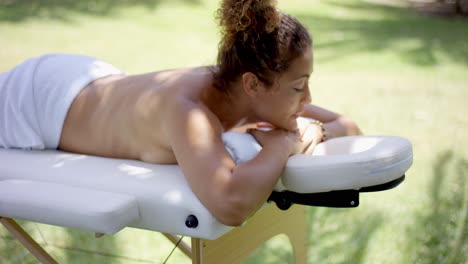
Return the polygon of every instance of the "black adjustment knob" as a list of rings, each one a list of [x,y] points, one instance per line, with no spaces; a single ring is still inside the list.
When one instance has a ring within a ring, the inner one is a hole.
[[[286,210],[290,208],[292,205],[291,201],[285,197],[281,197],[277,199],[276,198],[275,202],[278,208],[282,210]]]
[[[188,228],[196,228],[198,225],[198,221],[197,217],[193,215],[189,215],[186,219],[185,224]]]

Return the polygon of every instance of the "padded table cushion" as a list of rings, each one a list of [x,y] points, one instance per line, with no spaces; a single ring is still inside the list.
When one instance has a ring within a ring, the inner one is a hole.
[[[233,228],[220,224],[201,203],[191,190],[179,166],[151,164],[133,160],[114,159],[54,151],[38,151],[8,150],[0,148],[0,187],[5,191],[0,197],[5,206],[0,203],[0,215],[9,216],[47,223],[111,233],[126,225],[133,227],[175,234],[179,234],[209,239],[215,239]],[[410,141],[397,137],[360,136],[333,139],[318,145],[313,155],[297,155],[290,158],[285,168],[283,176],[276,186],[277,191],[286,190],[301,193],[317,193],[335,190],[359,189],[365,187],[387,183],[401,177],[412,164],[412,147]],[[236,162],[244,162],[254,157],[262,147],[250,135],[238,133],[224,133],[223,141]],[[100,214],[88,215],[103,209]],[[104,227],[107,220],[109,224],[108,230]],[[117,215],[116,219],[111,219],[113,214]],[[89,221],[81,225],[80,221]],[[42,206],[46,210],[39,210]]]
[[[75,208],[87,212],[101,205],[102,200],[93,200],[94,205],[89,203],[90,199],[86,197],[91,191],[112,193],[134,198],[138,204],[139,218],[130,222],[127,226],[163,232],[210,239],[214,239],[233,229],[218,222],[200,202],[191,190],[184,177],[179,166],[151,164],[133,160],[114,159],[67,153],[58,151],[26,151],[0,148],[0,182],[8,180],[23,180],[56,184],[69,186],[76,191],[68,194],[81,209]],[[25,199],[40,197],[42,192],[39,188],[43,188],[44,192],[59,192],[64,195],[56,185],[40,185],[36,186],[40,192]],[[196,228],[188,228],[185,223],[189,215],[195,215],[199,223]],[[37,212],[36,218],[27,217],[27,213],[23,215],[23,219],[41,222],[36,219],[52,213],[47,211]],[[68,203],[58,197],[56,201],[48,201],[52,206],[65,208]],[[62,225],[73,227],[78,219]],[[56,217],[66,217],[60,215],[60,211],[56,210]],[[22,199],[15,195],[11,200]],[[116,225],[119,223],[111,223],[109,225]],[[12,193],[8,193],[7,196],[11,197]],[[96,227],[88,229],[94,231]],[[29,210],[26,206],[23,210]],[[53,223],[46,221],[42,223]],[[31,193],[34,189],[32,185]],[[35,203],[32,199],[30,203]]]
[[[128,195],[99,191],[91,189],[74,187],[61,184],[24,180],[2,180],[0,183],[0,215],[5,217],[25,219],[61,226],[66,226],[80,229],[89,230],[101,233],[113,234],[127,226],[132,222],[139,219],[138,205],[135,198]]]
[[[350,136],[332,139],[317,145],[312,155],[299,154],[290,157],[284,169],[283,174],[275,188],[276,192],[286,190],[301,193],[317,193],[338,190],[360,189],[366,187],[378,185],[390,182],[399,178],[411,167],[413,159],[412,146],[407,139],[395,136]],[[245,162],[255,157],[262,148],[250,134],[230,132],[222,134],[224,143],[231,155],[237,163]]]

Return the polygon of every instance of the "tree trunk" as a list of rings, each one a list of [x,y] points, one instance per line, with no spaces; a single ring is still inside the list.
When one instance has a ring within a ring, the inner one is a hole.
[[[455,8],[455,13],[458,14],[464,15],[468,15],[468,0],[437,0],[437,3],[439,3],[441,7],[445,5],[448,8],[453,5]]]
[[[463,16],[467,16],[468,14],[468,0],[458,0],[457,3],[457,8],[460,14],[465,15]]]

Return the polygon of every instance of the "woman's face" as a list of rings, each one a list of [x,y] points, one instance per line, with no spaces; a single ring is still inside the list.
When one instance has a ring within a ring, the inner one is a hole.
[[[311,97],[308,84],[310,75],[313,69],[313,54],[311,48],[307,48],[305,52],[291,63],[290,68],[278,77],[271,87],[261,87],[256,106],[256,112],[258,119],[268,122],[277,127],[289,130],[297,130],[297,125],[296,119],[301,115],[304,110],[304,105],[311,103]]]

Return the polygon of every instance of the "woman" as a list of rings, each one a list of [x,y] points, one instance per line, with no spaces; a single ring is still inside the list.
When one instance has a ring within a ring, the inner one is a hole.
[[[347,118],[310,104],[311,100],[308,83],[312,68],[311,38],[307,31],[295,18],[277,11],[272,0],[224,0],[218,12],[223,34],[216,66],[170,70],[137,75],[126,75],[110,65],[90,57],[74,55],[48,55],[29,60],[0,76],[0,119],[0,146],[26,148],[57,148],[67,151],[109,157],[135,159],[153,163],[179,164],[195,194],[212,214],[224,225],[239,225],[267,199],[279,177],[289,156],[311,150],[325,136],[338,136],[360,134],[358,127]],[[224,131],[233,130],[243,131],[247,129],[263,147],[257,157],[248,162],[236,165],[224,147],[221,136]],[[312,117],[325,123],[322,127],[316,123],[299,128],[295,119],[300,116]],[[269,126],[271,131],[256,130],[257,126]]]

